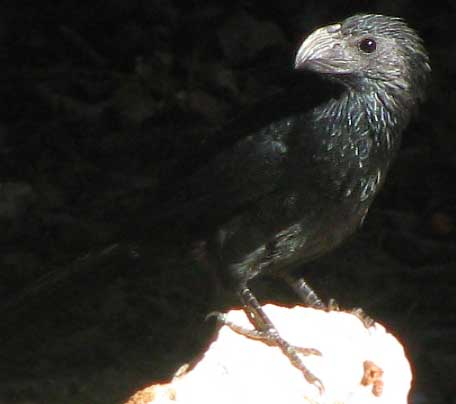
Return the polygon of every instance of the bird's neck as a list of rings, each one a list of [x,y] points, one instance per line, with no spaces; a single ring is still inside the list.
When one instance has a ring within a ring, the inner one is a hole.
[[[318,111],[319,118],[326,122],[327,129],[333,134],[343,128],[342,132],[353,138],[357,138],[369,135],[374,145],[388,153],[393,153],[399,146],[401,133],[409,121],[411,113],[410,102],[406,94],[378,86],[373,89],[368,88],[360,89],[348,89],[337,99],[331,100]]]

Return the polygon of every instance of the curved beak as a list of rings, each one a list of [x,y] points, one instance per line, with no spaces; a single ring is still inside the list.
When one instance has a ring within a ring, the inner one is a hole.
[[[298,51],[295,62],[295,69],[306,69],[322,73],[327,73],[338,74],[349,73],[349,66],[348,59],[344,49],[340,24],[334,24],[317,29],[304,40]]]

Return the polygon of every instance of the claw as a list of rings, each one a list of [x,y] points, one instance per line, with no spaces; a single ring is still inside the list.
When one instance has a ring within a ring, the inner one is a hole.
[[[325,393],[325,389],[323,383],[318,379],[317,379],[312,382],[309,382],[313,385],[319,390],[319,394],[322,395]]]
[[[346,311],[356,316],[363,324],[366,328],[370,328],[374,325],[375,321],[366,314],[363,309],[359,308],[355,308],[348,311]],[[342,310],[338,304],[334,299],[330,299],[327,306],[327,311],[342,311]]]
[[[328,303],[327,308],[328,311],[340,311],[340,309],[339,305],[335,299],[331,298]]]

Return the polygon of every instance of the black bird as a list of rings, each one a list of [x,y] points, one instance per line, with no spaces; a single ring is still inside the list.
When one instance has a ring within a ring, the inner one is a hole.
[[[237,292],[255,329],[254,335],[278,346],[303,373],[307,380],[322,388],[321,382],[307,370],[300,360],[296,349],[282,339],[250,289],[248,281],[260,275],[280,276],[291,285],[307,304],[319,308],[326,307],[303,279],[289,276],[291,270],[330,251],[355,232],[362,223],[375,196],[381,187],[399,146],[401,135],[418,103],[423,100],[430,68],[426,52],[418,35],[399,18],[376,15],[355,15],[341,22],[318,29],[303,42],[296,56],[295,69],[313,71],[343,88],[339,95],[310,109],[295,104],[292,112],[276,107],[275,114],[267,124],[257,127],[270,115],[254,116],[250,124],[238,126],[222,135],[227,139],[235,139],[223,150],[179,185],[170,187],[172,197],[157,209],[162,217],[155,222],[165,223],[170,220],[183,226],[190,223],[204,229],[201,246],[210,265],[216,268],[225,286]]]
[[[219,154],[181,185],[176,203],[181,211],[214,224],[212,233],[205,238],[206,253],[211,264],[216,267],[225,284],[237,292],[256,331],[256,337],[262,337],[279,346],[295,365],[301,369],[308,381],[320,385],[319,380],[309,373],[301,363],[295,350],[282,339],[248,286],[249,281],[259,275],[268,274],[284,277],[309,305],[320,308],[325,306],[303,279],[292,279],[288,274],[290,269],[312,260],[333,249],[360,227],[375,196],[381,187],[400,144],[401,135],[418,103],[423,99],[430,68],[426,52],[418,35],[399,18],[377,15],[355,15],[341,22],[318,29],[303,42],[296,56],[295,68],[309,70],[342,85],[344,89],[340,95],[310,110],[283,116],[258,130],[247,132],[230,148]]]

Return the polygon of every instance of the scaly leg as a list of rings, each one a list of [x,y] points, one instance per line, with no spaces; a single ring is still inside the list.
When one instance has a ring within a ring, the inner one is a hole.
[[[320,309],[324,309],[328,311],[341,311],[340,307],[334,299],[330,299],[328,304],[323,303],[321,299],[318,296],[302,277],[296,278],[284,273],[283,278],[286,281],[305,304],[313,308]],[[366,328],[370,327],[374,324],[374,320],[367,315],[361,308],[356,308],[347,311],[360,319]]]
[[[220,313],[213,313],[221,323],[228,326],[234,331],[249,338],[260,340],[266,344],[279,347],[288,358],[293,365],[300,370],[307,381],[315,386],[319,389],[320,393],[324,393],[324,387],[321,381],[306,368],[298,354],[299,353],[306,355],[322,355],[317,349],[296,347],[291,345],[281,337],[274,325],[264,312],[261,306],[249,288],[243,287],[239,292],[240,297],[247,315],[255,329],[253,330],[244,328],[226,320],[225,316]]]
[[[318,296],[314,291],[302,277],[296,278],[287,274],[283,274],[283,278],[300,298],[303,302],[305,304],[313,308],[320,309],[327,309],[328,307]]]

